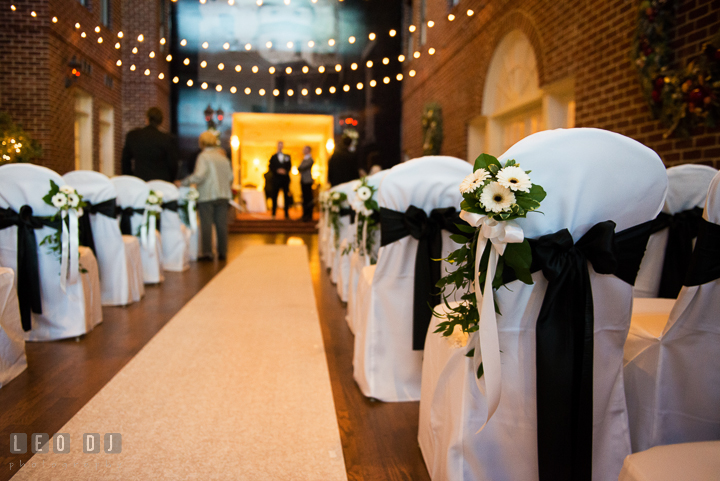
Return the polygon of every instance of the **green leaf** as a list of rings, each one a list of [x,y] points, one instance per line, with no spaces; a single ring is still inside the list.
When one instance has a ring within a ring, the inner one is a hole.
[[[475,159],[474,167],[474,171],[478,170],[479,168],[483,168],[489,170],[489,165],[494,165],[499,168],[502,167],[496,157],[483,153]]]
[[[498,163],[498,165],[494,164],[489,164],[487,169],[491,174],[496,175],[499,171],[501,167]]]
[[[482,362],[481,362],[478,367],[477,373],[477,377],[478,379],[482,377],[484,373],[483,365]]]
[[[529,193],[532,198],[538,202],[542,202],[545,198],[546,197],[546,193],[543,188],[539,185],[535,184],[533,184],[530,189]]]
[[[472,348],[464,355],[467,357],[474,357],[475,349],[476,348]]]
[[[505,263],[514,271],[517,278],[527,284],[533,284],[530,270],[532,259],[531,247],[526,239],[521,243],[512,243],[507,245],[503,258]]]
[[[460,231],[465,233],[474,234],[476,229],[466,223],[456,223],[455,225]]]
[[[461,202],[461,209],[466,211],[469,212],[479,214],[485,214],[485,211],[481,208],[477,202],[478,201],[474,201],[471,205],[467,198]]]
[[[464,245],[468,242],[471,239],[461,234],[451,234],[449,238],[458,244]]]

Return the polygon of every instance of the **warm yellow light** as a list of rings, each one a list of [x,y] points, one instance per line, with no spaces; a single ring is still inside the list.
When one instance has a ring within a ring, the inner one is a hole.
[[[335,86],[331,86],[329,89],[329,93],[334,94],[336,92],[336,88]]]
[[[139,42],[143,42],[144,41],[144,37],[143,34],[139,34],[137,38],[137,39]]]
[[[369,69],[370,68],[374,65],[373,64],[372,60],[368,60],[366,63],[366,65]]]
[[[235,1],[233,0],[228,0],[228,4],[231,6],[233,6],[235,3]]]
[[[397,33],[395,29],[391,29],[389,32],[389,36],[392,37],[396,36]]]
[[[308,42],[308,46],[309,48],[313,48],[315,46],[315,42],[311,40],[309,41]]]
[[[267,41],[265,45],[268,49],[272,48],[272,43],[271,41]]]
[[[272,93],[273,93],[274,96],[279,96],[280,92],[279,89],[274,89]]]
[[[160,43],[161,45],[165,45],[166,44],[166,40],[164,37],[160,39]]]
[[[398,73],[396,77],[397,80],[400,81],[403,79],[403,75],[402,73]]]
[[[117,60],[116,64],[117,66],[121,66],[122,65],[122,61],[121,60]]]
[[[200,65],[202,67],[200,68],[205,68],[207,66],[207,62],[204,60],[203,60]]]
[[[336,64],[335,69],[336,72],[340,72],[342,68],[343,67],[339,64]]]
[[[403,62],[405,60],[405,56],[401,54],[401,55],[398,56],[398,60],[399,62]]]
[[[448,16],[448,20],[452,22],[453,20],[454,22],[455,16],[454,14],[453,14],[449,14]]]
[[[352,63],[351,65],[351,69],[353,70],[357,70],[358,66],[357,63]]]
[[[191,59],[188,58],[184,59],[183,63],[184,65],[188,65],[190,64],[190,60]]]
[[[130,70],[133,71],[137,70],[136,69],[136,67],[134,64],[130,66]]]
[[[208,85],[207,82],[203,82],[201,85],[202,90],[203,89],[207,89]]]
[[[190,78],[187,82],[187,86],[190,87],[194,86],[193,85],[193,80],[191,79]]]
[[[388,84],[390,82],[390,78],[388,77],[384,77],[383,82],[383,83]]]
[[[150,69],[146,69],[144,72],[144,75],[149,76],[151,72]]]
[[[180,46],[185,46],[187,45],[187,41],[186,39],[182,39],[180,43],[182,45]]]
[[[430,55],[434,55],[435,51],[436,52],[435,48],[432,48],[432,47],[428,49],[429,56]]]
[[[176,76],[172,79],[173,83],[177,84],[179,81],[179,77]]]
[[[247,96],[248,95],[251,93],[251,89],[248,87],[247,86],[244,90],[244,92]]]
[[[260,96],[264,96],[265,94],[266,93],[264,89],[260,89],[258,92],[258,93]]]
[[[374,41],[376,38],[376,34],[374,33],[370,33],[368,37],[370,39],[368,40]]]
[[[151,58],[154,58],[155,56],[155,52],[153,51],[152,50],[149,54],[150,59]]]
[[[348,92],[350,90],[350,86],[347,84],[346,83],[343,87],[343,91]]]
[[[262,6],[263,4],[263,0],[256,0],[256,4],[259,6]]]
[[[294,175],[298,175],[299,173],[298,167],[294,166],[291,169],[291,174]]]
[[[318,87],[318,88],[315,89],[316,96],[317,95],[321,95],[322,93],[322,89]]]
[[[37,17],[37,15],[35,11],[31,11],[31,16],[33,17]]]
[[[334,46],[335,44],[335,40],[331,38],[331,39],[328,40],[328,44],[331,46]]]
[[[409,30],[411,33],[416,31],[416,26],[414,25],[410,25],[409,28]]]
[[[82,32],[81,35],[82,38],[86,38],[87,36],[85,32]]]
[[[11,7],[10,7],[12,11],[16,11],[16,7],[15,5],[11,5]]]
[[[288,74],[288,75],[292,73],[292,68],[288,66],[285,70],[286,74]]]
[[[308,94],[308,90],[304,88],[301,90],[301,94],[304,96],[307,96]]]
[[[260,160],[257,158],[256,157],[253,161],[253,165],[255,166],[259,166],[260,164]]]
[[[258,66],[256,65],[252,67],[252,71],[253,73],[257,73],[259,70]]]
[[[292,89],[288,89],[287,91],[287,95],[291,97],[292,96],[294,95],[294,91]]]
[[[233,95],[234,94],[237,92],[237,88],[234,86],[233,85],[230,89],[230,91]]]
[[[356,87],[358,90],[362,90],[364,86],[362,82],[358,82],[356,86]]]
[[[284,0],[284,4],[286,5],[290,5],[291,1],[292,0]]]
[[[99,26],[96,26],[94,30],[97,33],[99,33],[101,29],[100,28]]]
[[[414,77],[416,75],[416,71],[414,70],[410,70],[408,73],[410,77]]]
[[[473,15],[474,15],[474,11],[472,9],[468,9],[467,12],[467,16],[469,16],[469,17]]]
[[[172,61],[172,55],[168,54],[166,57],[166,61],[168,62]]]
[[[116,50],[117,49],[120,49],[121,47],[120,41],[119,43],[118,41],[115,45]]]
[[[319,74],[320,73],[324,73],[325,69],[325,67],[321,65],[321,66],[318,67]]]
[[[158,76],[159,79],[162,80],[164,79],[164,73],[160,73]]]
[[[427,22],[427,26],[430,28],[432,28],[434,25],[434,21],[430,20]]]
[[[306,64],[306,66],[303,66],[302,71],[305,75],[306,74],[309,72],[309,68]]]
[[[376,80],[372,79],[374,80],[371,80],[369,84],[370,84],[371,87],[375,87],[377,84]]]
[[[294,45],[292,41],[290,41],[286,43],[287,47],[288,48],[293,48]]]
[[[350,44],[354,44],[356,40],[356,37],[352,36],[351,35],[348,39],[348,41]]]
[[[133,55],[134,54],[137,54],[138,52],[137,46],[136,48],[135,46],[132,50]]]
[[[270,74],[274,74],[276,70],[274,66],[270,66],[272,67],[269,67],[269,72]]]
[[[248,51],[250,51],[252,47],[251,44],[250,45],[249,43],[245,45],[245,49]]]
[[[210,44],[206,41],[204,42],[203,42],[201,46],[202,46],[203,49],[208,49],[209,45]]]
[[[218,66],[218,70],[223,70],[225,66],[224,67],[224,63],[219,63]]]
[[[75,25],[74,25],[76,29],[79,29],[81,27],[80,23],[75,23]],[[119,31],[118,35],[121,39],[122,37],[122,32],[120,32]]]
[[[383,58],[382,62],[384,65],[388,65],[389,63],[389,58],[385,57],[386,58]]]
[[[237,135],[233,135],[230,142],[233,150],[237,150],[238,149],[240,145],[240,141]]]
[[[99,44],[103,43],[103,38],[101,37],[100,36],[97,40],[97,41]]]
[[[421,52],[417,51],[415,53],[414,51],[413,57],[417,59],[418,58],[419,58],[421,54],[419,53]]]
[[[230,48],[230,44],[227,42],[226,41],[223,45],[223,49],[228,50]]]
[[[334,140],[331,138],[326,141],[326,149],[328,153],[332,153],[333,152],[335,147]]]
[[[236,72],[240,72],[242,69],[241,64],[240,66],[239,64],[235,66],[235,70]]]
[[[55,17],[52,17],[52,21],[53,23],[57,23],[58,21],[57,17],[53,16]]]
[[[205,4],[207,0],[199,0],[201,4]]]

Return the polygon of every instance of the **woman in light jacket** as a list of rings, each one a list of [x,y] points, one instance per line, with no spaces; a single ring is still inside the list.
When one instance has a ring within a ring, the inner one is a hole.
[[[198,156],[194,172],[182,181],[182,185],[196,184],[199,195],[197,207],[200,220],[201,236],[201,254],[197,260],[212,260],[212,225],[215,225],[217,241],[218,260],[225,260],[227,255],[227,242],[228,235],[227,214],[229,206],[228,202],[232,197],[233,172],[231,162],[227,157],[225,150],[218,146],[217,137],[212,132],[206,131],[199,136],[199,145],[202,150]]]

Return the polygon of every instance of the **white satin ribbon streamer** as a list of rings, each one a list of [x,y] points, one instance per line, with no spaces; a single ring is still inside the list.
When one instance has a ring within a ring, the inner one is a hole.
[[[147,205],[143,212],[143,216],[140,228],[140,241],[143,248],[147,249],[148,245],[148,220],[149,215]]]
[[[79,268],[78,264],[79,244],[78,223],[77,212],[73,209],[61,211],[61,264],[60,283],[61,289],[66,292],[67,283],[74,284],[77,280],[78,272]],[[68,219],[69,226],[65,223],[66,218]]]
[[[517,224],[511,221],[501,222],[491,219],[484,215],[461,211],[460,217],[474,227],[480,229],[476,251],[474,288],[479,312],[479,322],[473,359],[475,374],[482,362],[485,382],[484,390],[481,381],[475,376],[476,382],[481,392],[485,392],[487,398],[488,408],[487,418],[478,432],[482,431],[496,411],[500,401],[501,391],[501,368],[499,340],[492,284],[494,278],[499,257],[503,254],[508,243],[521,243],[524,239],[523,231]],[[492,245],[489,258],[483,295],[479,287],[479,267],[483,252],[488,245]]]
[[[367,252],[367,236],[368,218],[365,218],[363,223],[362,236],[362,255],[364,256],[365,266],[370,265],[370,253]]]
[[[197,223],[196,204],[196,200],[187,200],[187,209],[190,228],[192,232],[196,232],[198,227]]]

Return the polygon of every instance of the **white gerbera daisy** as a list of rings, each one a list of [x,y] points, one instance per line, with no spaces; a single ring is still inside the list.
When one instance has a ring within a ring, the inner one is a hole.
[[[510,166],[502,169],[497,173],[498,183],[501,185],[515,191],[529,192],[532,185],[530,178],[519,166]]]
[[[364,202],[365,201],[369,200],[372,196],[372,191],[369,187],[365,186],[361,186],[357,191],[357,194],[358,198]]]
[[[485,187],[480,197],[480,201],[486,210],[497,213],[504,211],[510,210],[510,208],[515,202],[515,196],[510,189],[499,184],[499,182],[492,182]]]
[[[65,194],[70,194],[75,192],[75,189],[68,185],[63,185],[59,187],[59,191]]]
[[[59,209],[67,205],[67,196],[61,193],[56,193],[51,199],[52,203],[55,207]]]
[[[460,186],[460,192],[463,194],[473,192],[478,188],[483,185],[486,179],[490,177],[489,173],[485,168],[480,168],[469,175],[463,180]]]
[[[334,200],[339,200],[341,196],[339,192],[332,192],[331,194],[331,198]]]
[[[79,199],[78,195],[73,192],[67,195],[67,200],[70,207],[73,208],[77,207],[78,203],[79,203]]]
[[[155,204],[158,203],[158,198],[156,195],[152,194],[150,194],[147,199],[147,203],[151,204]]]

